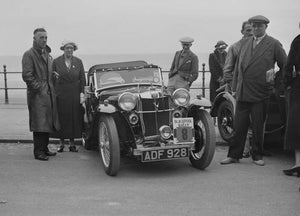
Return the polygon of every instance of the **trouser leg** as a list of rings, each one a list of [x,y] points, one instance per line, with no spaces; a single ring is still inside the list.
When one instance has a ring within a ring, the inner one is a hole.
[[[296,166],[300,166],[300,149],[296,149],[295,152],[295,164]]]
[[[49,133],[45,133],[44,136],[44,141],[45,145],[44,143],[44,148],[45,152],[49,152],[48,146],[49,142]]]
[[[34,155],[37,156],[43,154],[45,154],[45,149],[47,148],[49,137],[49,133],[41,132],[33,132],[33,136],[34,150]]]
[[[253,160],[259,160],[263,158],[263,151],[264,131],[264,124],[266,117],[267,102],[265,101],[261,101],[263,102],[256,103],[252,105],[251,109],[252,129],[253,133],[252,144],[251,154]]]
[[[250,124],[249,111],[249,103],[245,102],[237,102],[236,110],[234,120],[234,128],[235,128],[233,136],[229,143],[230,147],[229,146],[228,157],[229,157],[238,159],[242,157],[246,139],[249,125]]]

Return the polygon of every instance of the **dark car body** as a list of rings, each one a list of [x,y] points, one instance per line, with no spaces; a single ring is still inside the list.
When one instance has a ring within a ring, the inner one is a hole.
[[[121,156],[133,157],[143,162],[148,162],[164,160],[169,160],[189,157],[192,164],[199,169],[205,169],[210,163],[213,156],[215,141],[215,135],[208,112],[204,108],[210,108],[209,100],[203,99],[190,100],[190,96],[188,91],[184,89],[178,89],[171,96],[164,84],[161,69],[155,65],[148,64],[144,61],[133,61],[131,62],[125,62],[106,64],[102,64],[91,67],[88,73],[88,86],[86,86],[85,118],[85,148],[90,149],[97,147],[100,151],[104,169],[108,175],[116,175],[119,169]]]

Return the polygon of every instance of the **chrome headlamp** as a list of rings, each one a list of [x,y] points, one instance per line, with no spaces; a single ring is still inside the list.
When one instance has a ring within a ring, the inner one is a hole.
[[[137,97],[133,94],[128,92],[124,92],[126,93],[123,93],[119,96],[118,103],[121,109],[123,109],[125,111],[129,111],[133,110],[136,106],[137,102]]]
[[[180,89],[175,90],[172,96],[174,103],[178,106],[185,106],[189,103],[190,99],[190,95],[188,91],[189,90],[187,90],[183,88],[178,88]]]

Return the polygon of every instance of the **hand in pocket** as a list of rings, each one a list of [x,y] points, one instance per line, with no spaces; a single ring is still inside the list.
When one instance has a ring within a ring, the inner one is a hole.
[[[266,71],[266,82],[268,83],[272,83],[270,84],[274,83],[275,75],[275,71],[272,67],[270,70]]]

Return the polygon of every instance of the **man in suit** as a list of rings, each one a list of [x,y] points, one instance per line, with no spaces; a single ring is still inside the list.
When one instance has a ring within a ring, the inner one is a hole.
[[[194,40],[195,39],[193,39],[189,37],[185,37],[180,39],[180,41],[182,45],[182,50],[176,52],[171,67],[169,74],[168,89],[172,94],[176,89],[180,88],[184,88],[188,90],[189,90],[193,82],[197,79],[198,75],[198,66],[199,68],[198,58],[190,49]]]
[[[47,31],[43,28],[34,29],[33,47],[24,53],[22,60],[22,77],[27,86],[27,100],[29,112],[29,119],[30,129],[33,133],[34,151],[34,155],[35,159],[45,161],[49,160],[48,156],[55,156],[56,152],[50,152],[48,148],[49,138],[49,134],[59,129],[59,124],[56,106],[56,96],[53,84],[52,63],[52,58],[50,55],[51,49],[47,45]]]
[[[240,52],[237,61],[237,73],[234,74],[236,81],[237,79],[236,88],[232,90],[236,92],[236,102],[237,100],[235,116],[235,132],[231,141],[227,158],[221,161],[221,164],[237,163],[242,156],[248,129],[251,120],[253,134],[251,154],[254,164],[261,166],[265,164],[263,157],[264,124],[266,116],[267,108],[275,73],[274,70],[275,61],[277,64],[281,71],[282,70],[287,58],[284,50],[280,42],[272,37],[266,34],[266,30],[268,26],[269,20],[263,16],[259,15],[253,17],[248,20],[251,24],[253,29],[253,36],[247,39],[242,43]]]

